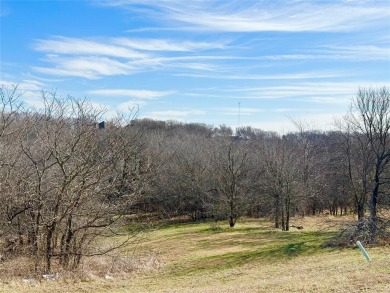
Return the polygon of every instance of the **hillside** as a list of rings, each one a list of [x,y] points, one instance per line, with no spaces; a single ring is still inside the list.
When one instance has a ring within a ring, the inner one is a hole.
[[[165,225],[140,236],[139,242],[127,248],[127,257],[123,255],[117,257],[115,264],[111,267],[103,263],[107,258],[98,258],[87,260],[83,267],[84,271],[77,280],[60,276],[59,281],[45,281],[27,284],[20,280],[2,282],[0,292],[161,292],[390,292],[390,247],[367,248],[373,262],[368,263],[356,247],[344,249],[321,248],[321,243],[335,235],[337,229],[354,219],[347,217],[322,216],[307,218],[293,218],[293,225],[303,225],[303,230],[281,231],[273,228],[270,222],[257,219],[247,219],[240,221],[232,230],[225,222],[185,223]],[[88,268],[93,268],[94,274],[88,272]],[[100,274],[95,272],[100,265]],[[111,273],[106,273],[111,268]]]

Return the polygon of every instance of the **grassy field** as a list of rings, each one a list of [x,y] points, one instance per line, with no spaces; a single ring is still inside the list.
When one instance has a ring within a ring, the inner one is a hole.
[[[143,240],[127,250],[132,254],[128,259],[132,272],[123,273],[117,270],[108,275],[104,272],[87,275],[77,280],[63,277],[56,281],[45,281],[28,284],[18,279],[10,280],[0,284],[0,292],[219,292],[390,292],[390,247],[367,248],[373,262],[368,263],[357,248],[340,249],[321,248],[321,243],[334,236],[338,227],[350,219],[343,217],[325,217],[295,219],[292,224],[303,225],[305,229],[285,232],[272,228],[272,223],[262,220],[248,219],[239,221],[234,229],[230,228],[226,223],[198,223],[166,225],[144,235]]]

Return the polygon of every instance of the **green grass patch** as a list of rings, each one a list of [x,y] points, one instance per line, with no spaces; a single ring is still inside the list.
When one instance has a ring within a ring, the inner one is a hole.
[[[281,292],[390,292],[389,256],[390,247],[366,247],[372,259],[369,264],[357,248],[351,249],[322,248],[320,244],[337,234],[337,230],[346,222],[356,220],[351,217],[342,220],[332,217],[310,217],[292,219],[305,227],[304,230],[281,231],[273,228],[273,222],[259,219],[240,219],[235,228],[230,228],[227,222],[171,223],[152,222],[152,228],[143,233],[136,234],[138,241],[123,249],[125,259],[118,255],[113,259],[105,257],[96,259],[92,262],[85,263],[86,272],[101,272],[100,277],[82,278],[78,281],[63,279],[61,271],[61,279],[57,282],[40,282],[33,286],[24,284],[20,280],[3,282],[0,286],[0,291],[9,293],[14,292],[59,292],[73,293],[80,292],[138,292],[142,293],[159,292]],[[138,218],[129,217],[127,231],[144,231],[142,226],[137,225]],[[108,258],[112,269],[111,260],[115,262],[115,270],[109,272],[113,280],[102,277],[106,274]],[[118,239],[125,236],[112,237],[103,238],[104,243]],[[12,270],[23,264],[16,258]],[[149,227],[150,221],[143,221]],[[135,256],[129,260],[128,255]],[[9,267],[3,265],[3,270]]]
[[[258,263],[266,262],[285,261],[303,255],[311,255],[331,250],[328,248],[322,248],[321,245],[324,241],[334,236],[336,232],[332,231],[282,231],[268,228],[263,226],[253,227],[253,223],[243,223],[239,226],[232,228],[221,225],[216,229],[208,223],[202,223],[198,224],[179,224],[159,232],[164,232],[164,237],[175,237],[178,246],[183,241],[191,242],[191,246],[187,248],[186,252],[189,257],[184,257],[168,266],[170,274],[179,275],[195,274],[207,271],[214,272],[251,263],[260,262]]]

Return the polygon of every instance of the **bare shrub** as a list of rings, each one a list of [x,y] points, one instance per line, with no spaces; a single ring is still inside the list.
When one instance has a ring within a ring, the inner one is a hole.
[[[380,218],[379,217],[374,224],[371,218],[364,218],[357,223],[347,225],[344,229],[343,229],[333,238],[325,242],[322,246],[327,247],[342,247],[355,246],[357,241],[359,241],[367,245],[385,245],[390,244],[390,221]],[[374,236],[372,233],[372,225],[376,225],[376,233]]]

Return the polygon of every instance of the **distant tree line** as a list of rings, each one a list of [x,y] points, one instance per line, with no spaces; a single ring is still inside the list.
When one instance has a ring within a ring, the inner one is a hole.
[[[103,112],[93,108],[89,102],[68,97],[62,98],[53,93],[42,92],[43,107],[36,109],[26,108],[21,102],[21,92],[15,87],[1,87],[0,94],[0,247],[2,255],[11,257],[20,254],[33,257],[37,272],[50,272],[54,261],[68,269],[79,267],[82,257],[106,252],[116,246],[98,250],[94,244],[100,237],[119,233],[127,215],[150,215],[156,218],[187,217],[195,221],[208,219],[227,220],[232,228],[240,216],[267,217],[273,220],[275,227],[289,231],[291,217],[329,213],[333,215],[357,214],[358,223],[368,222],[369,231],[374,239],[377,232],[381,209],[389,208],[390,114],[390,96],[388,88],[359,90],[353,100],[351,110],[344,119],[337,121],[335,130],[326,132],[311,129],[296,121],[297,131],[283,135],[250,127],[240,127],[234,130],[224,124],[218,127],[203,124],[138,119],[133,115],[127,118],[121,116],[101,124]]]

